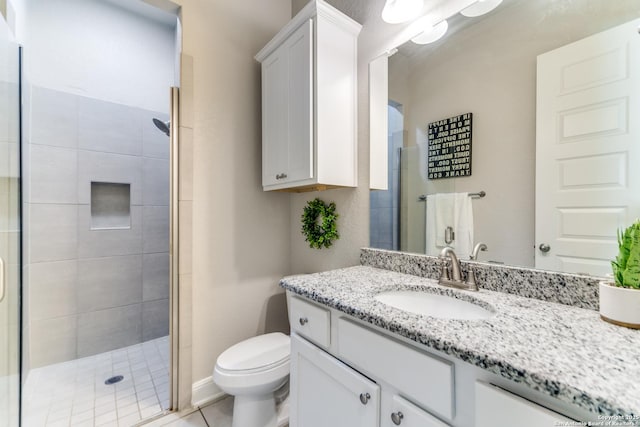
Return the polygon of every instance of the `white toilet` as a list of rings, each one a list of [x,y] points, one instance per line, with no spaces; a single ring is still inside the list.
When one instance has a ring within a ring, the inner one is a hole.
[[[213,381],[226,393],[235,396],[232,427],[277,427],[277,419],[274,392],[287,382],[289,374],[290,338],[286,335],[278,332],[257,336],[246,340],[232,346],[218,357],[213,373]]]

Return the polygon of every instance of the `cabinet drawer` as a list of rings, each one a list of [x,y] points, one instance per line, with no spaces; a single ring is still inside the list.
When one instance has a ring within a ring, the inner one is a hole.
[[[322,308],[296,297],[290,297],[289,317],[292,331],[294,331],[320,346],[328,348],[330,344],[330,310]]]
[[[551,427],[574,421],[559,414],[490,384],[476,382],[475,391],[476,395],[475,400],[476,427],[510,427],[514,426],[525,427]]]
[[[449,425],[444,423],[415,405],[399,396],[395,395],[392,401],[392,409],[390,414],[383,414],[382,419],[382,427],[393,427],[400,424],[403,427],[449,427]]]
[[[452,363],[435,357],[361,326],[341,317],[338,321],[338,335],[337,350],[339,357],[365,373],[392,385],[403,392],[405,396],[430,411],[445,419],[450,420],[454,418],[454,367]]]

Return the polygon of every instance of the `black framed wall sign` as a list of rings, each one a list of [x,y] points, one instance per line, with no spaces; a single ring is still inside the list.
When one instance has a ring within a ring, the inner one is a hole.
[[[438,179],[471,176],[472,172],[471,152],[472,146],[472,113],[467,113],[437,121],[428,124],[427,134],[428,138],[428,179]]]

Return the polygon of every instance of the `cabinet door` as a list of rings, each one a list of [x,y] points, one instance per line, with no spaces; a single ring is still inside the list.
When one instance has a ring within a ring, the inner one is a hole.
[[[263,97],[262,101],[263,123],[263,186],[276,185],[309,179],[314,176],[313,149],[313,88],[312,83],[313,73],[312,36],[313,20],[308,20],[299,28],[278,48],[263,61],[262,66]]]
[[[379,386],[335,358],[296,335],[292,333],[291,346],[291,406],[290,423],[291,427],[379,427],[380,391]]]
[[[262,126],[263,139],[262,150],[263,165],[262,172],[263,185],[279,184],[282,180],[282,174],[286,174],[288,167],[288,86],[288,66],[287,51],[285,46],[281,46],[265,59],[262,64],[262,83],[263,87],[262,104],[263,119]]]
[[[572,420],[527,400],[519,397],[492,385],[476,382],[476,397],[475,401],[476,427],[510,427],[514,426],[525,427],[551,427],[561,425],[571,425]]]
[[[314,136],[313,129],[313,20],[309,19],[287,39],[285,44],[288,60],[288,118],[289,122],[288,129],[288,162],[287,181],[298,181],[313,178],[314,174],[313,149]]]

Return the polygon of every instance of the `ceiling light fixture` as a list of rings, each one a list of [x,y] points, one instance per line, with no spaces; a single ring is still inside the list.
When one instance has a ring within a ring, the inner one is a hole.
[[[386,0],[384,8],[382,12],[382,19],[386,22],[392,24],[397,24],[407,22],[419,16],[424,4],[423,5],[423,0]]]
[[[434,26],[429,25],[425,28],[423,32],[411,39],[414,43],[422,45],[432,43],[438,40],[443,37],[446,33],[448,29],[448,23],[445,19]]]
[[[460,12],[463,16],[470,17],[475,17],[483,15],[491,11],[501,4],[503,0],[480,0],[464,9]]]

